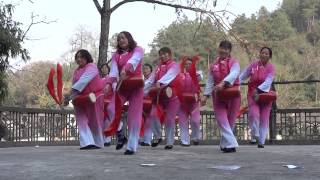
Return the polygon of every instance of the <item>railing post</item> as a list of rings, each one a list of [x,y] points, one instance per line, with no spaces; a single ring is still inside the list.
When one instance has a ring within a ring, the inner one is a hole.
[[[269,141],[271,144],[275,143],[276,139],[277,130],[276,121],[277,113],[276,115],[277,111],[277,105],[275,100],[272,104],[272,107],[270,112],[269,123],[269,137],[270,137]],[[273,83],[271,89],[275,91],[275,87]]]

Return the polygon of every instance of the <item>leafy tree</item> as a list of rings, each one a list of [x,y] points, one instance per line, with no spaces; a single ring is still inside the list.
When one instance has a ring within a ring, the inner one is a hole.
[[[269,19],[270,29],[267,31],[269,31],[267,34],[267,38],[269,41],[273,41],[278,42],[276,41],[281,41],[288,38],[293,35],[294,35],[295,32],[291,25],[290,21],[288,19],[287,14],[283,11],[280,10],[273,12]]]
[[[306,1],[302,0],[284,0],[281,7],[287,14],[294,28],[296,28],[298,32],[303,32],[307,31],[310,32],[313,26],[318,19],[319,21],[320,15],[320,0],[310,0]]]
[[[4,104],[8,106],[31,107],[44,108],[52,108],[56,107],[54,100],[50,96],[46,87],[47,78],[51,67],[56,67],[56,64],[46,61],[41,62],[34,62],[29,64],[22,68],[22,70],[14,72],[9,74],[9,88],[10,90],[8,96],[5,101]],[[69,65],[65,64],[63,66],[63,75],[64,89],[69,89],[71,85],[71,79],[74,68],[72,70]]]
[[[311,31],[312,32],[307,33],[306,38],[311,45],[315,47],[318,45],[320,38],[320,21],[316,23],[313,27]]]
[[[158,32],[152,43],[150,45],[152,49],[150,53],[147,57],[150,59],[154,60],[158,59],[158,50],[162,47],[166,46],[171,48],[174,54],[173,54],[175,58],[179,58],[182,56],[189,56],[198,55],[202,58],[200,62],[200,66],[207,67],[207,61],[208,57],[214,57],[217,44],[219,43],[219,41],[225,38],[225,34],[215,26],[209,18],[203,20],[197,19],[193,21],[189,20],[185,17],[183,19],[174,22],[167,27],[160,30]]]
[[[28,53],[26,49],[22,47],[23,39],[25,35],[21,28],[20,29],[21,24],[13,20],[12,18],[14,7],[12,4],[4,4],[1,0],[0,5],[0,105],[7,94],[8,90],[6,79],[6,71],[9,65],[10,58],[15,58],[19,56],[25,61],[29,58]]]

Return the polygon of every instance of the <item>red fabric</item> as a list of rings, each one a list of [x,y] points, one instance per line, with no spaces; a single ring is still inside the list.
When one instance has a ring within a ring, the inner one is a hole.
[[[55,101],[58,104],[60,104],[60,102],[57,97],[55,93],[54,84],[53,78],[55,74],[55,72],[54,68],[51,68],[50,71],[47,82],[47,88],[51,96]]]
[[[62,97],[63,99],[62,94],[63,83],[62,79],[63,73],[61,64],[58,63],[57,66],[57,93],[60,104],[62,103]]]
[[[144,115],[142,115],[142,119],[141,124],[140,132],[139,136],[142,137],[144,136],[144,127],[145,119],[146,119]]]
[[[104,117],[103,115],[104,119],[104,121],[107,120],[108,116],[109,118],[109,115],[107,111],[104,111],[103,113]]]
[[[147,114],[149,114],[151,112],[152,108],[152,98],[151,98],[147,96],[145,98],[144,96],[143,103],[143,112]]]
[[[162,108],[159,104],[156,105],[157,115],[159,119],[161,124],[163,124],[165,119],[165,113]]]
[[[122,103],[121,98],[118,92],[116,92],[115,95],[115,115],[113,120],[109,127],[104,130],[104,134],[107,136],[111,136],[116,133],[119,126],[121,120],[121,116],[123,108],[123,104]]]
[[[237,115],[237,118],[240,118],[241,115],[247,112],[248,112],[248,107],[247,106],[245,107],[240,108],[240,109]]]
[[[185,64],[187,60],[188,57],[184,56],[185,57],[182,57],[180,65],[180,72],[184,72]]]

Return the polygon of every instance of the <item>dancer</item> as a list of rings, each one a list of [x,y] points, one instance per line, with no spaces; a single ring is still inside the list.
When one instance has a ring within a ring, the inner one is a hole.
[[[272,105],[272,101],[262,103],[256,101],[261,93],[270,92],[271,86],[275,75],[275,71],[274,66],[269,62],[272,57],[272,52],[271,48],[267,47],[263,47],[260,51],[260,59],[254,61],[246,67],[244,71],[241,73],[240,78],[241,82],[243,82],[248,78],[250,78],[248,85],[248,95],[247,95],[249,111],[248,117],[249,119],[249,126],[251,130],[251,143],[254,144],[258,139],[258,148],[264,148],[265,141],[269,128],[269,118]]]

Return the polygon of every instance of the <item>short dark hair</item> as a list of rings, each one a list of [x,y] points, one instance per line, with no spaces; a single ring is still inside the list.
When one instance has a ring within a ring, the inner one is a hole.
[[[160,55],[160,52],[167,53],[171,55],[172,55],[172,52],[170,48],[166,47],[162,47],[158,52]]]
[[[143,66],[149,67],[152,73],[153,69],[152,67],[149,63],[145,63]]]
[[[136,41],[135,41],[130,33],[126,31],[124,31],[120,32],[117,36],[117,47],[116,45],[117,51],[120,54],[124,53],[123,52],[123,48],[122,50],[118,43],[118,39],[120,34],[124,34],[125,36],[128,40],[128,46],[129,46],[128,48],[130,52],[134,50],[135,49],[137,45]]]
[[[224,40],[220,42],[219,47],[219,48],[226,49],[231,51],[232,50],[232,46],[231,42],[227,40]]]
[[[264,46],[264,47],[261,48],[260,53],[265,49],[267,49],[269,51],[270,57],[271,59],[272,57],[272,49],[269,47]]]
[[[190,61],[193,62],[192,56],[191,58],[190,56],[186,58],[186,61]]]
[[[79,56],[83,58],[86,59],[87,63],[93,63],[93,59],[91,55],[88,50],[82,49],[81,49],[77,51],[75,55],[75,60],[77,59],[78,55],[81,55]]]
[[[101,70],[105,65],[110,73],[110,68],[108,64],[109,63],[103,63],[100,67]]]

